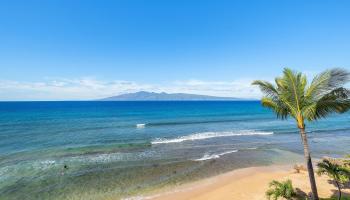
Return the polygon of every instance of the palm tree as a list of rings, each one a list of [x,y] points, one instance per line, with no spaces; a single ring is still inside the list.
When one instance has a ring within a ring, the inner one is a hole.
[[[317,164],[318,168],[317,172],[319,176],[320,175],[324,174],[328,176],[334,180],[336,186],[337,186],[339,194],[338,196],[338,200],[340,200],[342,195],[341,190],[341,186],[349,180],[350,171],[344,167],[335,162],[328,159],[323,159],[322,162],[320,162]]]
[[[266,192],[266,195],[268,199],[278,200],[279,197],[286,198],[284,199],[290,200],[297,195],[294,189],[293,188],[291,180],[289,180],[281,182],[274,180],[269,184],[269,188]]]
[[[310,121],[314,121],[320,118],[324,118],[329,114],[334,112],[341,113],[346,112],[350,107],[350,99],[349,101],[350,91],[343,87],[350,79],[350,73],[345,70],[336,68],[336,69],[327,70],[315,77],[309,85],[306,76],[301,73],[285,68],[283,72],[283,76],[275,79],[276,86],[266,81],[255,81],[251,84],[260,86],[260,90],[265,94],[261,101],[263,106],[271,109],[276,113],[278,118],[285,119],[289,116],[294,118],[300,131],[301,139],[303,143],[304,153],[314,200],[319,200],[318,196],[312,163],[305,128],[305,120]]]

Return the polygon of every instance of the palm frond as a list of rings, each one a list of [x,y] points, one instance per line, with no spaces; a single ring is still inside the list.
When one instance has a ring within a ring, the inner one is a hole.
[[[349,94],[350,94],[349,90],[348,90],[344,88],[338,88],[323,96],[320,100],[316,102],[315,112],[313,117],[314,119],[323,118],[330,114],[334,112],[339,113],[343,113],[349,110],[350,108],[350,103]]]
[[[334,160],[328,159],[323,159],[322,161],[317,164],[318,169],[317,172],[318,175],[322,175],[322,174],[326,175],[330,177],[336,181],[342,183],[347,182],[350,178],[350,170],[343,166],[339,164]]]
[[[303,116],[306,120],[311,121],[318,119],[317,118],[317,103],[313,102],[311,103],[309,103],[303,106],[301,111],[303,114]]]
[[[302,102],[303,102],[304,90],[307,83],[306,79],[307,78],[300,73],[297,73],[287,68],[285,68],[283,72],[283,76],[275,79],[276,82],[279,95],[278,97],[283,104],[287,107],[290,112],[289,114],[295,118],[299,116],[300,111]]]
[[[270,82],[257,80],[253,82],[252,85],[256,85],[259,86],[260,90],[264,93],[264,95],[268,97],[275,98],[278,96],[278,92],[276,88],[275,89],[275,85],[274,87]]]
[[[316,76],[311,83],[306,92],[305,96],[314,100],[317,100],[321,98],[326,94],[332,91],[337,88],[343,87],[346,83],[350,81],[350,73],[344,69],[339,68],[335,68],[333,69],[327,70]]]
[[[295,72],[290,69],[286,68],[285,68],[283,72],[284,75],[281,81],[284,87],[284,89],[281,95],[284,99],[285,102],[288,102],[291,107],[290,109],[292,110],[296,110],[296,112],[299,112],[301,108],[302,99],[304,95],[304,89],[306,85],[306,78],[300,73]]]
[[[281,101],[277,99],[273,99],[268,97],[263,97],[261,100],[262,105],[265,107],[272,109],[276,114],[278,118],[285,119],[288,117],[289,113],[288,107],[281,102]]]

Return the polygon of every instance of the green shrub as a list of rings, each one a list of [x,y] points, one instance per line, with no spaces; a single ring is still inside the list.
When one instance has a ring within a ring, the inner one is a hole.
[[[296,197],[296,193],[292,185],[292,181],[290,180],[280,182],[275,180],[274,180],[269,184],[269,188],[266,192],[267,199],[271,200],[278,200],[280,197],[288,200],[292,200],[294,198],[292,197]]]

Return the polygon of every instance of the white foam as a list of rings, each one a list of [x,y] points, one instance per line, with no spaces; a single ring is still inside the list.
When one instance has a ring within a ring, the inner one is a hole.
[[[136,124],[136,128],[145,128],[146,124]]]
[[[0,168],[0,177],[4,176],[9,170],[9,167],[7,166]]]
[[[221,156],[232,153],[238,152],[238,150],[230,150],[232,151],[227,151],[222,153],[209,155],[210,154],[205,154],[202,158],[196,159],[193,160],[195,161],[201,161],[213,159],[217,158],[221,158],[219,157]]]
[[[42,163],[40,164],[45,165],[53,165],[57,162],[54,160],[45,160],[40,162]]]
[[[85,155],[75,156],[68,159],[67,161],[72,162],[83,162],[102,163],[107,163],[113,161],[131,160],[135,160],[134,155],[131,153],[121,153],[117,152],[119,153],[105,153],[93,155]]]
[[[37,160],[39,161],[35,161],[32,165],[33,167],[37,169],[44,170],[50,169],[50,168],[55,166],[56,162],[55,160]]]
[[[272,132],[255,131],[251,130],[243,130],[239,131],[234,131],[214,132],[206,132],[193,134],[172,139],[164,139],[158,138],[151,142],[153,144],[162,144],[173,143],[177,143],[185,141],[201,140],[205,139],[221,137],[238,136],[260,135],[270,135],[274,133]]]
[[[256,147],[250,147],[246,148],[246,150],[256,150],[258,148]]]
[[[99,163],[107,163],[115,161],[136,161],[146,159],[151,159],[155,157],[160,156],[154,151],[145,151],[143,152],[124,152],[106,153],[96,154],[84,155],[80,155],[67,158],[62,161],[67,162],[81,162],[86,163],[84,162]]]
[[[217,158],[221,157],[217,155],[211,155],[205,154],[202,158],[196,159],[193,160],[196,161],[201,161],[208,160],[216,158]]]

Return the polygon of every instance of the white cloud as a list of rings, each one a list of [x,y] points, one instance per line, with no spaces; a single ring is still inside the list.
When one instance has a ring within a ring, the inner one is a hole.
[[[176,90],[188,93],[202,94],[218,96],[229,97],[253,98],[260,97],[259,89],[251,85],[253,79],[240,79],[233,81],[205,81],[197,80],[179,81],[175,82],[174,90]]]
[[[232,81],[209,81],[195,80],[177,81],[166,84],[147,84],[121,80],[109,81],[98,80],[94,78],[84,77],[85,78],[71,79],[64,79],[60,78],[43,81],[33,82],[25,82],[6,80],[0,80],[0,100],[86,100],[103,98],[124,93],[141,91],[141,90],[157,92],[180,93],[188,93],[209,95],[231,97],[254,98],[260,97],[260,93],[256,87],[251,86],[252,79],[243,79]]]

